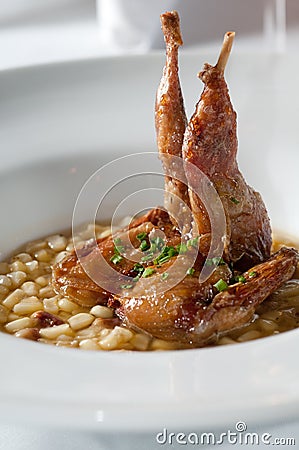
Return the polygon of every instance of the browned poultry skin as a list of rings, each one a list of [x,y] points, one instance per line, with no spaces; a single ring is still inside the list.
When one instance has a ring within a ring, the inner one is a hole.
[[[153,230],[157,229],[163,231],[167,237],[166,242],[169,245],[176,245],[180,243],[180,235],[174,228],[167,213],[162,209],[157,208],[152,210],[143,216],[134,220],[129,226],[112,236],[97,241],[97,247],[91,246],[86,246],[76,252],[75,251],[53,267],[53,272],[52,281],[55,291],[71,298],[82,306],[93,306],[96,304],[106,304],[111,295],[109,289],[104,289],[90,278],[85,271],[88,266],[91,276],[93,268],[97,270],[98,251],[100,251],[106,262],[115,270],[115,277],[107,280],[103,272],[103,276],[107,282],[111,287],[111,291],[115,291],[115,286],[122,285],[118,279],[117,273],[133,277],[137,275],[133,269],[136,262],[130,259],[130,253],[118,263],[114,265],[111,261],[111,257],[115,254],[115,246],[114,242],[117,238],[123,240],[129,238],[134,248],[138,248],[140,241],[135,237],[140,233],[144,232],[148,234]],[[151,262],[144,263],[145,267]]]
[[[176,218],[181,228],[187,225],[190,229],[190,219],[186,206],[190,206],[187,183],[181,160],[168,158],[169,156],[182,157],[182,148],[183,138],[187,122],[178,71],[178,49],[183,43],[180,30],[179,18],[178,14],[175,10],[174,12],[167,12],[161,15],[162,28],[166,44],[166,64],[164,68],[161,81],[157,91],[155,110],[155,122],[157,138],[157,144],[160,158],[163,164],[165,175],[165,190],[164,205],[170,216]]]
[[[52,284],[56,292],[73,300],[81,306],[91,307],[97,304],[105,304],[109,297],[109,293],[103,290],[88,277],[78,260],[77,254],[74,252],[69,256],[65,257],[62,261],[58,263],[53,267],[52,274]],[[92,251],[86,255],[92,255]]]
[[[216,335],[241,326],[251,319],[257,306],[261,303],[283,283],[292,277],[299,259],[297,250],[288,248],[282,248],[267,261],[254,267],[248,272],[244,273],[245,283],[239,283],[229,286],[228,289],[215,295],[214,283],[221,278],[227,282],[231,274],[226,266],[219,266],[208,281],[202,284],[198,284],[198,272],[191,276],[186,276],[184,280],[172,289],[157,297],[147,280],[141,280],[133,291],[127,296],[122,296],[119,300],[122,305],[118,312],[128,326],[141,329],[158,338],[199,346],[204,345]]]
[[[270,224],[266,209],[260,195],[248,186],[239,170],[236,158],[237,151],[236,114],[232,106],[223,73],[225,64],[232,44],[233,34],[227,33],[222,52],[215,67],[205,63],[203,71],[198,75],[205,85],[195,111],[189,123],[185,133],[183,148],[183,156],[185,160],[193,164],[208,176],[220,196],[225,212],[227,224],[225,255],[226,260],[235,263],[235,267],[245,270],[251,266],[265,260],[270,256],[271,242],[271,231]],[[199,232],[205,234],[210,232],[210,223],[206,210],[198,197],[192,192],[192,188],[196,188],[198,182],[196,174],[191,165],[186,165],[186,173],[190,190],[190,198],[192,210]]]
[[[86,306],[102,303],[115,307],[118,315],[129,327],[142,330],[158,338],[175,341],[196,347],[204,345],[217,335],[241,326],[251,319],[257,306],[283,283],[293,275],[298,261],[298,254],[294,249],[283,248],[269,259],[271,243],[271,231],[268,216],[261,197],[247,185],[238,168],[237,160],[236,114],[232,107],[223,74],[232,42],[232,33],[228,34],[218,61],[215,67],[206,64],[200,75],[205,85],[201,98],[185,132],[182,154],[182,144],[186,121],[178,75],[178,47],[182,44],[177,13],[165,13],[161,18],[167,49],[167,62],[157,95],[156,114],[157,141],[166,176],[165,181],[166,191],[165,204],[171,216],[182,216],[181,204],[173,200],[176,194],[186,205],[190,203],[195,222],[202,236],[199,242],[199,253],[193,267],[196,271],[191,275],[187,275],[193,251],[173,257],[161,267],[150,260],[142,264],[155,272],[149,278],[141,277],[129,288],[122,288],[117,277],[124,274],[135,278],[134,261],[125,258],[113,266],[110,259],[114,252],[113,238],[123,239],[127,232],[134,247],[138,247],[137,233],[161,229],[165,234],[165,244],[173,246],[179,245],[182,235],[176,230],[176,221],[158,208],[151,211],[114,236],[98,242],[96,249],[84,248],[81,255],[91,268],[97,263],[98,250],[115,273],[106,290],[90,279],[82,267],[75,253],[54,267],[53,274],[55,290],[73,298],[77,303]],[[198,182],[196,174],[192,167],[198,168],[208,176],[217,190],[225,210],[227,225],[226,244],[224,254],[226,261],[241,270],[257,265],[244,274],[245,283],[238,283],[217,294],[214,284],[221,279],[229,283],[232,273],[227,263],[220,264],[205,283],[199,283],[198,278],[209,248],[210,232],[210,222],[205,207],[193,192]],[[188,183],[188,197],[185,183],[175,181],[177,165],[170,165],[165,155],[175,156],[191,163],[185,166]],[[176,272],[170,269],[178,262]],[[168,272],[166,282],[162,275]],[[187,224],[191,230],[191,220]],[[115,293],[115,285],[120,286]]]

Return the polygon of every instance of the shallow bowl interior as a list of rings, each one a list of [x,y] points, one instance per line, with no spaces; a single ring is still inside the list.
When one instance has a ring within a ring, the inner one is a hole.
[[[280,336],[240,345],[178,352],[148,353],[95,353],[49,347],[0,334],[0,357],[3,362],[0,377],[0,418],[89,429],[147,430],[169,424],[174,427],[219,426],[245,414],[249,422],[267,421],[274,422],[283,414],[290,418],[296,417],[299,405],[298,364],[292,356],[297,353],[299,334],[296,330]],[[29,240],[71,228],[74,206],[83,185],[97,170],[110,161],[129,154],[156,150],[153,121],[154,95],[163,64],[164,55],[154,54],[148,56],[98,60],[9,71],[1,73],[2,98],[0,112],[1,165],[0,169],[1,231],[0,259],[4,258],[12,251]],[[299,99],[293,88],[297,83],[296,61],[287,55],[262,57],[243,55],[231,59],[227,76],[234,105],[238,113],[239,129],[239,164],[249,183],[262,193],[274,228],[288,235],[299,236],[298,179],[297,174],[299,163],[297,124]],[[188,114],[192,111],[202,87],[195,74],[205,60],[213,62],[215,55],[183,54],[181,58],[181,76]],[[133,161],[125,158],[115,169],[116,177],[124,177]],[[77,221],[88,222],[88,198],[81,211]],[[101,217],[107,220],[114,211],[108,204]],[[107,172],[103,172],[99,185],[107,183]],[[146,189],[157,181],[147,179]],[[131,191],[117,191],[125,196]],[[284,83],[287,70],[289,83]]]

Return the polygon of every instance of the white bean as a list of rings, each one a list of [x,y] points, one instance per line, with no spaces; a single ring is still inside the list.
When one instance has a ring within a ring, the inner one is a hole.
[[[113,317],[114,313],[112,309],[104,306],[99,305],[95,305],[90,311],[91,314],[98,318],[102,318],[104,319]]]
[[[84,350],[99,350],[100,348],[96,341],[91,339],[84,339],[79,343],[79,347]]]
[[[58,252],[57,253],[62,251],[65,250],[67,243],[67,239],[62,235],[52,235],[54,236],[50,236],[47,240],[48,246],[56,252]]]
[[[58,336],[63,334],[67,334],[71,333],[71,330],[69,324],[63,324],[55,326],[40,329],[40,334],[43,338],[50,339],[54,339],[58,338]]]
[[[23,282],[24,283],[27,278],[27,274],[23,271],[16,271],[11,273],[7,275],[11,278],[13,287],[15,288],[20,286]]]
[[[39,286],[35,283],[31,281],[29,281],[22,284],[21,289],[29,296],[34,296],[38,295],[39,291]]]
[[[86,313],[79,313],[69,318],[68,321],[72,329],[77,330],[85,328],[89,326],[94,320],[94,316],[90,314]]]
[[[26,317],[22,318],[20,318],[11,322],[7,323],[5,326],[6,331],[10,333],[13,333],[18,331],[24,328],[27,328],[32,326],[32,321],[30,318]]]
[[[36,311],[41,310],[43,306],[41,302],[39,301],[37,297],[33,296],[32,296],[22,300],[14,306],[13,310],[16,314],[23,315],[29,315]]]
[[[26,294],[25,293],[24,291],[20,289],[17,289],[11,293],[2,303],[3,305],[9,309],[11,309],[24,298]]]

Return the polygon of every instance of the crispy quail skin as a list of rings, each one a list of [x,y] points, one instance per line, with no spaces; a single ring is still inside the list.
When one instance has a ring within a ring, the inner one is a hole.
[[[190,224],[190,219],[187,215],[189,211],[190,204],[188,192],[187,179],[181,162],[183,138],[187,124],[187,120],[179,78],[178,55],[178,49],[183,43],[180,28],[179,17],[177,12],[167,12],[160,17],[166,45],[166,64],[164,68],[162,77],[157,91],[155,109],[155,122],[157,138],[157,145],[160,158],[162,162],[165,174],[165,190],[164,205],[174,222],[180,222],[181,228],[187,231]]]
[[[119,299],[121,306],[118,313],[125,321],[127,325],[146,331],[154,336],[159,338],[201,346],[206,344],[217,335],[239,327],[248,322],[252,317],[258,305],[262,302],[281,285],[292,277],[298,262],[298,254],[296,250],[284,247],[265,262],[251,268],[249,272],[244,272],[244,281],[229,286],[226,290],[217,294],[214,285],[219,279],[229,281],[230,272],[227,266],[219,266],[205,283],[198,283],[198,272],[191,276],[187,276],[176,286],[161,295],[156,295],[147,283],[141,280],[133,291]]]
[[[236,113],[233,109],[224,77],[224,69],[223,65],[227,60],[231,47],[234,33],[226,33],[223,46],[217,65],[213,66],[206,64],[199,76],[204,84],[204,89],[201,95],[195,111],[189,122],[185,133],[183,147],[183,158],[205,173],[213,184],[222,202],[225,211],[227,227],[226,236],[226,244],[224,252],[226,260],[233,263],[239,270],[245,270],[251,266],[269,258],[272,243],[270,221],[263,201],[259,193],[255,192],[246,182],[239,169],[236,157],[238,144],[237,135]],[[205,209],[200,200],[194,193],[192,188],[196,188],[198,182],[196,173],[188,163],[186,167],[186,173],[190,190],[190,197],[193,216],[198,227],[199,233],[205,234],[210,232],[209,218]]]
[[[298,252],[294,249],[284,247],[271,256],[271,228],[267,212],[261,196],[247,184],[238,167],[236,158],[237,154],[236,114],[232,106],[224,76],[224,70],[233,44],[234,32],[226,33],[218,61],[214,67],[206,63],[199,75],[205,86],[193,115],[187,124],[178,72],[178,49],[182,42],[178,15],[176,11],[163,14],[161,19],[166,45],[166,63],[157,93],[155,115],[158,151],[165,173],[165,208],[156,208],[132,222],[130,226],[107,238],[97,241],[96,246],[84,248],[68,256],[53,268],[53,284],[56,290],[81,305],[107,304],[115,308],[117,316],[126,325],[134,329],[141,330],[155,337],[195,347],[206,345],[217,336],[239,327],[251,320],[257,307],[272,293],[293,276],[298,263]],[[222,203],[226,220],[225,244],[223,253],[214,265],[208,278],[203,282],[199,282],[200,273],[207,260],[212,230],[210,220],[204,204],[195,193],[199,182],[198,170],[204,173],[215,188]],[[140,246],[139,236],[141,232],[146,236],[159,231],[163,232],[165,248],[177,249],[182,243],[186,246],[196,237],[196,246],[191,245],[184,253],[176,251],[161,264],[153,257],[149,256],[136,271],[136,265],[131,256]],[[99,252],[115,273],[112,279],[106,278],[105,290],[92,276],[92,269],[86,274],[86,267],[92,267],[97,261]],[[133,246],[132,254],[126,252],[116,265],[110,260],[115,251],[115,238],[124,241],[127,235]],[[132,281],[123,287],[118,280],[124,274]],[[232,281],[242,272],[241,282]],[[179,164],[172,163],[171,157],[177,158]],[[151,276],[143,276],[147,271]]]

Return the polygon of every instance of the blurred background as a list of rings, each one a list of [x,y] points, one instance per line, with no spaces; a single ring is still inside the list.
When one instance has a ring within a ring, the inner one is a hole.
[[[235,51],[258,52],[281,52],[298,50],[299,36],[299,0],[293,0],[144,0],[1,0],[0,13],[0,69],[59,61],[129,53],[143,53],[155,49],[163,48],[163,40],[158,15],[165,10],[177,9],[180,13],[184,36],[184,49],[193,48],[208,50],[219,44],[225,31],[233,29],[237,32],[238,38],[235,45]]]

